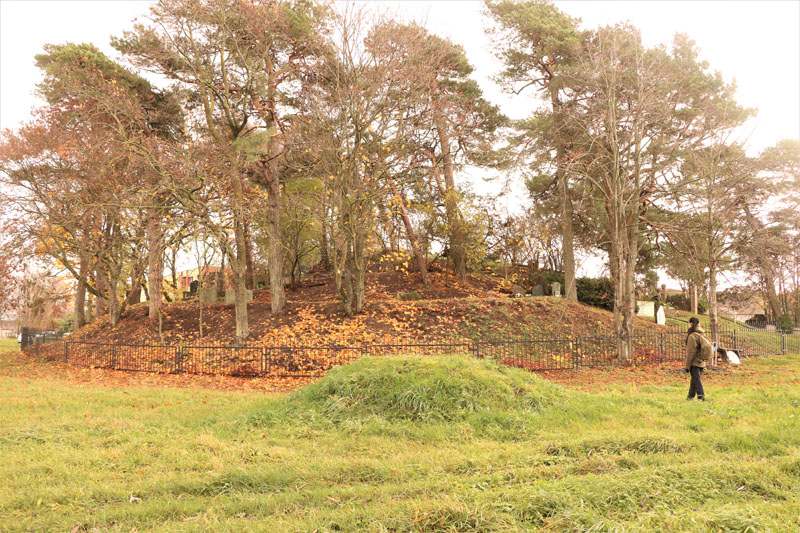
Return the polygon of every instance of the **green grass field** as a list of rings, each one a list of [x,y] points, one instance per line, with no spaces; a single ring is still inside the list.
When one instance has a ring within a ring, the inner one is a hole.
[[[472,531],[798,531],[800,523],[800,355],[748,359],[741,368],[707,382],[710,402],[685,402],[686,378],[679,374],[665,384],[618,385],[591,392],[562,387],[533,374],[461,357],[365,359],[334,371],[322,380],[286,396],[194,389],[114,387],[41,378],[0,376],[0,531]]]
[[[19,344],[15,338],[6,338],[4,339],[0,339],[0,354],[12,353],[19,350]]]
[[[780,332],[761,330],[747,326],[724,317],[719,317],[720,328],[728,331],[737,330],[740,339],[748,349],[760,354],[780,352],[783,348],[784,341],[787,353],[800,353],[800,335],[796,334],[786,335],[782,342]],[[688,320],[692,316],[689,312],[677,311],[677,316],[673,318],[667,318],[667,325],[682,328],[688,327]],[[697,315],[700,321],[700,325],[709,332],[709,317],[705,315]],[[730,344],[730,340],[726,339],[720,343],[724,345]]]

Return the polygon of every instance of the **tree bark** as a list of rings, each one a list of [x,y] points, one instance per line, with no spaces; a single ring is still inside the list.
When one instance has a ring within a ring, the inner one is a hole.
[[[282,238],[280,223],[280,184],[277,174],[277,168],[273,168],[275,174],[267,179],[269,186],[268,193],[269,225],[269,263],[271,310],[273,314],[279,313],[285,305],[285,297],[283,271],[283,261]],[[267,167],[274,167],[274,162],[270,162]]]
[[[265,121],[267,128],[268,136],[267,154],[268,160],[264,163],[265,179],[268,186],[269,257],[269,266],[271,309],[273,314],[279,313],[285,306],[285,297],[283,267],[283,251],[282,246],[280,197],[281,193],[277,159],[279,151],[275,134],[277,129],[277,86],[278,82],[276,70],[271,58],[267,57],[266,69],[267,79],[267,95]]]
[[[564,269],[565,285],[565,297],[572,301],[577,301],[577,297],[574,249],[573,210],[569,187],[569,180],[564,165],[565,150],[563,143],[559,140],[556,155],[556,176],[559,189],[561,209],[562,251],[562,260]],[[557,87],[551,82],[549,86],[553,110],[557,111],[561,107]]]
[[[634,355],[633,346],[633,337],[635,333],[636,300],[635,281],[636,264],[638,257],[638,241],[639,231],[638,212],[639,206],[637,202],[635,206],[635,212],[630,221],[625,229],[626,236],[627,252],[625,278],[625,306],[623,309],[623,326],[627,341],[627,345],[626,352],[629,358]]]
[[[223,252],[221,258],[221,264],[220,269],[216,278],[216,295],[218,299],[224,298],[225,294],[225,262],[226,254],[223,249]]]
[[[86,281],[88,274],[88,262],[84,253],[81,253],[80,259],[79,274],[76,291],[74,307],[74,329],[77,330],[84,326],[86,322],[85,306],[86,298]]]
[[[445,208],[447,220],[450,255],[455,275],[462,280],[466,280],[466,252],[464,230],[458,203],[458,194],[455,190],[453,160],[450,148],[450,139],[446,122],[438,106],[434,108],[434,122],[439,138],[440,147],[442,155],[443,171],[445,183]]]
[[[102,267],[98,264],[95,268],[95,276],[96,288],[99,295],[96,299],[96,317],[100,317],[106,314],[107,310],[107,298],[108,300],[106,280],[105,276],[102,272]]]
[[[97,273],[98,285],[103,285],[105,294],[105,304],[109,317],[109,322],[112,328],[117,326],[121,313],[119,298],[117,294],[117,286],[119,281],[118,277],[118,273],[114,272],[110,274],[106,273],[102,268],[98,268]],[[102,301],[102,298],[97,301]]]
[[[255,279],[253,251],[252,239],[249,222],[245,221],[244,223],[245,241],[245,250],[246,270],[245,281],[247,289],[252,290],[255,288]]]
[[[619,358],[623,361],[627,360],[627,344],[625,340],[625,325],[623,321],[623,311],[625,304],[625,282],[623,253],[620,249],[620,243],[611,243],[611,261],[614,265],[611,269],[614,274],[614,308],[613,319],[615,336]]]
[[[767,298],[768,303],[776,321],[782,314],[782,307],[778,297],[775,285],[774,278],[772,274],[772,269],[764,263],[763,259],[759,259],[761,274],[763,279],[764,279]]]
[[[327,271],[331,271],[331,263],[329,253],[329,245],[327,231],[325,224],[321,224],[320,249],[320,263],[323,268]]]
[[[148,319],[152,322],[157,321],[160,317],[162,302],[163,276],[164,265],[163,250],[164,245],[163,236],[159,214],[156,209],[152,209],[149,214],[148,218],[147,235],[148,257]]]
[[[406,236],[414,254],[424,287],[427,288],[430,286],[430,282],[427,269],[427,264],[426,259],[419,245],[405,205],[406,200],[404,195],[401,195],[393,183],[390,185],[392,194],[398,204],[402,220],[406,231]]]
[[[137,265],[134,272],[131,277],[131,286],[126,299],[126,305],[131,306],[141,302],[142,280],[144,265],[139,266]]]
[[[247,308],[246,267],[246,250],[244,224],[244,205],[243,186],[239,169],[234,163],[232,170],[233,199],[235,251],[229,256],[234,278],[234,298],[236,333],[236,339],[239,344],[244,343],[249,335],[249,328]],[[235,160],[235,154],[232,159]]]
[[[712,261],[709,266],[709,280],[708,303],[708,311],[710,327],[710,332],[712,336],[713,342],[718,343],[718,320],[717,297],[717,282],[716,278],[717,272],[716,264]]]
[[[395,234],[393,224],[385,205],[381,203],[377,206],[380,219],[386,233],[389,243],[388,251],[395,252],[399,249],[398,240]],[[385,251],[386,249],[386,244],[383,238],[381,243]]]

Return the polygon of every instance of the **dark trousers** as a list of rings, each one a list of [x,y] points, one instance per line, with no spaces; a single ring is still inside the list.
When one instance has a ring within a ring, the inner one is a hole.
[[[696,395],[698,399],[704,399],[705,397],[701,376],[704,369],[701,367],[691,366],[690,371],[691,378],[689,391],[688,394],[688,399],[693,399]]]

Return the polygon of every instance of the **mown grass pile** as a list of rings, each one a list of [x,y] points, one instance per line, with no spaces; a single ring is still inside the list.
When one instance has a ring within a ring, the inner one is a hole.
[[[388,357],[384,358],[365,358],[353,364],[333,369],[325,378],[298,391],[286,401],[317,410],[334,421],[375,415],[387,420],[436,421],[468,420],[473,414],[489,414],[503,411],[532,412],[554,405],[563,393],[560,388],[532,374],[497,365],[492,362],[459,357],[432,358],[410,357]]]
[[[546,529],[564,531],[797,531],[800,527],[800,392],[795,377],[800,368],[800,355],[745,361],[742,380],[722,388],[708,380],[709,403],[685,402],[686,378],[677,375],[673,384],[629,386],[597,393],[564,389],[528,372],[461,357],[364,359],[290,395],[272,396],[191,389],[109,388],[0,376],[0,529],[14,531],[332,531],[512,531]]]

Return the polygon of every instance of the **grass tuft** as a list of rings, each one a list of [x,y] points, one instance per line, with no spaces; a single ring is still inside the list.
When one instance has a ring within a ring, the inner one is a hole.
[[[365,358],[355,363],[334,369],[323,379],[298,391],[287,398],[288,405],[302,406],[320,413],[327,418],[338,422],[366,417],[377,417],[392,421],[453,421],[464,420],[473,415],[488,425],[506,423],[495,416],[510,410],[532,413],[558,404],[565,393],[562,389],[528,372],[499,366],[493,362],[457,356],[438,356],[429,358],[406,357]]]

